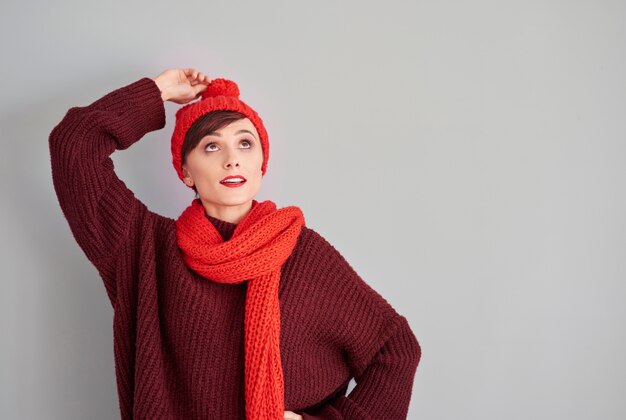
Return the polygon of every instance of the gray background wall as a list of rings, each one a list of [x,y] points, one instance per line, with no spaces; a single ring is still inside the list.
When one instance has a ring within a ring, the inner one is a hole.
[[[260,199],[273,199],[279,206],[300,205],[309,224],[333,243],[363,277],[408,319],[423,348],[409,413],[409,419],[623,419],[625,410],[626,298],[626,172],[625,2],[621,1],[464,1],[211,2],[111,1],[2,2],[0,17],[0,52],[2,56],[0,236],[1,419],[111,419],[119,417],[113,362],[112,313],[101,280],[74,241],[53,193],[47,137],[70,106],[85,105],[117,88],[170,67],[194,66],[212,76],[238,80],[243,98],[261,113],[270,134],[272,152]],[[178,180],[170,163],[169,146],[176,104],[167,103],[167,126],[113,157],[118,174],[151,209],[175,218],[192,199],[191,192]]]

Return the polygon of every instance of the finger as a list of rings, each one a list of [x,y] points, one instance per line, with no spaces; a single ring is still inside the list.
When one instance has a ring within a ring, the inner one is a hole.
[[[188,67],[185,69],[183,69],[183,75],[184,73],[186,80],[187,78],[187,83],[191,84],[193,81],[193,71],[194,71],[192,67]]]
[[[198,83],[209,84],[211,79],[206,75],[200,72],[198,75],[197,79],[196,79]]]
[[[202,84],[198,84],[194,86],[193,85],[194,93],[195,97],[197,97],[206,89],[206,85]]]
[[[192,86],[194,86],[202,82],[200,78],[200,73],[199,73],[194,76],[192,76],[191,83]]]
[[[185,70],[185,74],[189,82],[192,84],[196,81],[199,73],[199,71],[193,68],[188,68],[186,69]]]

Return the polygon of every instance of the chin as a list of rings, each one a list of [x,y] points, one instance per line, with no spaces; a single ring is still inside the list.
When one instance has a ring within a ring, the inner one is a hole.
[[[211,189],[204,193],[199,191],[199,195],[203,202],[204,201],[218,205],[229,206],[233,206],[242,205],[253,200],[258,190],[254,192],[247,188],[244,191],[245,185],[240,190],[236,188],[231,190],[226,187],[221,187],[222,189],[226,189],[226,192],[219,189]]]
[[[251,201],[254,197],[252,196],[245,196],[241,195],[243,196],[231,197],[223,197],[223,196],[218,200],[219,204],[227,206],[233,206],[242,205]]]

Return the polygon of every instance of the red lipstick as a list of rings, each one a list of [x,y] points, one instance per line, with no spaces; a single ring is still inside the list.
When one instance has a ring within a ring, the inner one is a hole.
[[[225,186],[231,188],[235,188],[244,185],[247,180],[242,176],[238,175],[233,175],[235,176],[228,176],[221,180],[220,183]]]

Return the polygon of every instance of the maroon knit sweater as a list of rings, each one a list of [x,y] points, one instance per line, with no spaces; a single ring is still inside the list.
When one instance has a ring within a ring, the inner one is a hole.
[[[115,365],[121,417],[125,419],[245,419],[244,380],[244,320],[247,283],[223,284],[201,277],[186,266],[176,242],[174,220],[150,211],[116,175],[110,155],[116,150],[126,149],[146,134],[165,126],[165,110],[158,87],[152,79],[146,77],[114,91],[87,106],[71,108],[49,136],[53,183],[64,215],[78,244],[99,272],[114,310],[113,330]],[[421,349],[405,317],[398,314],[391,305],[362,279],[336,249],[314,230],[304,226],[291,255],[282,266],[279,293],[281,317],[280,345],[285,387],[285,409],[302,414],[305,419],[406,419]],[[207,215],[226,241],[231,237],[236,225]],[[351,377],[358,383],[349,395],[345,396]]]

